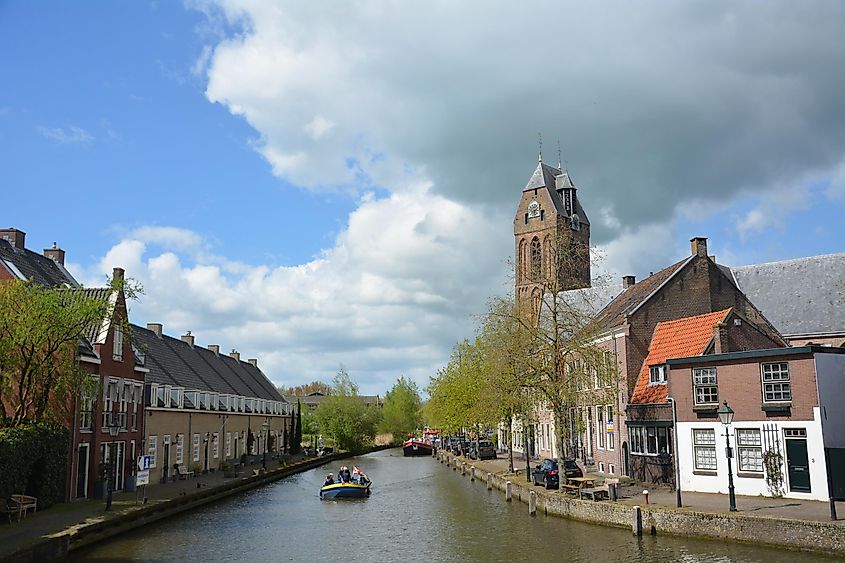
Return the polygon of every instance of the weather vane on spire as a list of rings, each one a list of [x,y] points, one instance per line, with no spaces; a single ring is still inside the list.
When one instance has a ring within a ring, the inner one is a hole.
[[[539,151],[538,162],[542,164],[542,133],[538,131],[538,139]]]
[[[558,137],[557,142],[558,162],[558,169],[562,171],[561,164],[562,163],[561,156],[561,150],[560,141]]]

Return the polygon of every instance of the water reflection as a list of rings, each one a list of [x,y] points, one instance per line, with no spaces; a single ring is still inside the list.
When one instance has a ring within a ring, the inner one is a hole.
[[[388,450],[342,462],[351,467],[356,464],[373,479],[372,495],[368,499],[320,501],[319,489],[328,470],[336,473],[337,465],[312,470],[179,517],[171,519],[75,554],[73,560],[101,560],[322,561],[503,561],[556,561],[600,563],[684,561],[689,563],[827,561],[835,559],[744,545],[661,536],[634,538],[627,530],[603,527],[543,516],[528,517],[526,505],[518,502],[506,503],[498,491],[487,492],[483,483],[473,482],[429,458],[403,458],[400,450]]]

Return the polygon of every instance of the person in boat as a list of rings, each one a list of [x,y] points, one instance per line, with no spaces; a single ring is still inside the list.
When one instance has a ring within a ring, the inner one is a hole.
[[[329,473],[326,478],[323,485],[324,487],[327,486],[331,485],[335,483],[332,473]]]

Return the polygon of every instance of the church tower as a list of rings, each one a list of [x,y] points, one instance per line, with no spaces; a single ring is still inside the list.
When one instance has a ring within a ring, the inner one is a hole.
[[[543,293],[551,291],[562,291],[591,287],[589,244],[590,236],[590,224],[577,196],[577,189],[567,172],[540,162],[523,190],[514,221],[515,251],[515,281],[517,302],[538,302]]]

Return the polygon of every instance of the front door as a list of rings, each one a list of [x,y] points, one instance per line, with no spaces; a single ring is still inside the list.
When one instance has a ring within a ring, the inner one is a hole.
[[[171,467],[170,452],[171,438],[168,434],[163,437],[163,457],[162,478],[162,482],[167,482],[169,478],[169,475]]]
[[[811,490],[806,434],[805,430],[786,429],[787,436],[786,443],[787,464],[789,484],[790,491],[799,492],[810,492]],[[804,437],[798,437],[803,434]]]
[[[88,477],[89,463],[89,443],[81,443],[78,448],[77,480],[76,493],[76,498],[87,498]]]
[[[622,474],[626,476],[630,476],[630,460],[628,446],[627,442],[623,442],[622,446],[623,460],[623,472]]]

